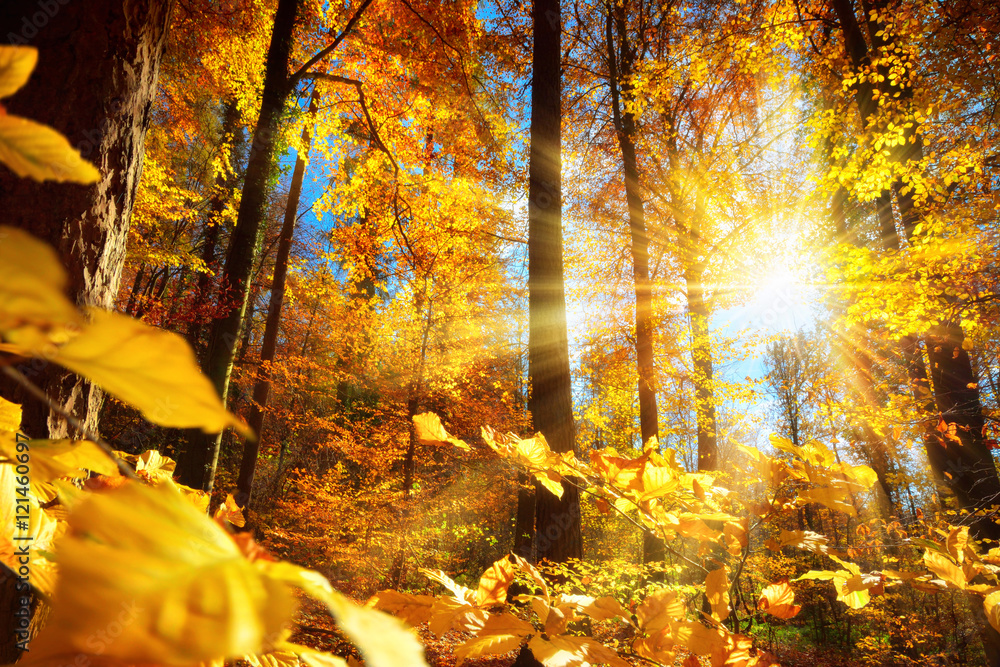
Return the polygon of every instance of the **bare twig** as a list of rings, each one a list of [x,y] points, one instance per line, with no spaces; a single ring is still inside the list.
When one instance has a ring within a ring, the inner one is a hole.
[[[65,419],[71,427],[75,429],[87,439],[93,442],[113,461],[123,476],[133,480],[139,480],[134,471],[122,460],[115,454],[113,448],[98,436],[90,431],[74,416],[66,411],[41,389],[19,371],[11,366],[4,366],[2,369],[5,374],[23,387],[34,397],[42,401],[53,411]]]

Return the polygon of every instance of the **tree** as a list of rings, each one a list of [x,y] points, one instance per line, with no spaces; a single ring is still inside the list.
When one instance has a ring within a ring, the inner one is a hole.
[[[34,45],[39,51],[39,61],[30,82],[5,103],[8,111],[56,128],[103,174],[100,182],[90,186],[43,183],[18,178],[5,169],[0,169],[0,200],[6,211],[3,223],[24,229],[55,246],[70,274],[69,296],[77,304],[110,308],[117,296],[133,204],[142,173],[144,142],[149,127],[172,1],[166,0],[130,5],[109,1],[55,5],[52,11],[23,3],[6,3],[0,10],[0,33],[9,43]],[[90,384],[50,365],[39,365],[29,370],[32,380],[66,410],[78,416],[88,428],[95,431],[103,394]],[[25,401],[24,429],[34,436],[66,437],[71,431],[63,420],[35,401]],[[3,384],[8,396],[24,398],[20,391]]]
[[[559,0],[538,0],[532,10],[533,41],[531,87],[531,114],[528,203],[529,311],[529,364],[530,392],[528,403],[535,429],[544,435],[554,452],[573,452],[575,444],[563,269],[561,160],[561,20]],[[583,555],[578,490],[565,482],[562,499],[536,487],[536,522],[535,529],[537,556],[558,562]]]

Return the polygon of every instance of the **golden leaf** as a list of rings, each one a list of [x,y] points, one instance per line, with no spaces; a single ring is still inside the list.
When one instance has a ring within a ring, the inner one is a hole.
[[[653,633],[670,625],[673,620],[681,618],[685,615],[685,606],[683,600],[679,599],[675,592],[665,589],[661,589],[648,595],[636,609],[636,616],[640,626],[648,633]]]
[[[628,667],[628,663],[623,660],[612,650],[590,638],[561,635],[552,637],[547,640],[537,636],[532,638],[528,644],[534,657],[546,667],[585,667],[590,664],[597,663],[603,663],[617,667]]]
[[[0,465],[0,491],[3,495],[0,501],[0,560],[14,572],[18,572],[19,557],[23,557],[23,552],[19,554],[20,548],[30,545],[29,554],[30,583],[45,596],[52,596],[56,579],[56,569],[54,564],[43,556],[42,552],[51,551],[55,539],[61,535],[65,528],[65,524],[56,520],[51,513],[43,509],[34,497],[28,496],[27,502],[18,503],[13,500],[18,497],[18,486],[15,467],[10,465]],[[27,529],[22,528],[26,519]]]
[[[953,527],[949,533],[946,544],[948,551],[958,563],[962,563],[964,559],[964,552],[969,543],[969,526],[963,526],[961,527]]]
[[[8,97],[14,93],[26,84],[37,63],[38,53],[36,48],[27,46],[3,45],[0,48],[0,98]]]
[[[237,527],[241,527],[245,526],[245,518],[241,510],[238,506],[232,494],[228,494],[224,502],[216,511],[213,518],[220,520],[226,521]]]
[[[504,654],[519,648],[523,640],[522,636],[511,634],[488,634],[472,638],[454,649],[457,667],[463,664],[465,660],[486,656]]]
[[[988,620],[994,629],[1000,631],[1000,588],[985,596],[983,603],[985,612]]]
[[[487,611],[459,601],[454,598],[438,598],[431,607],[432,616],[429,620],[429,629],[437,635],[442,635],[452,630],[476,632],[482,628],[490,616]]]
[[[431,618],[431,608],[435,601],[434,596],[408,594],[389,589],[379,592],[369,600],[368,606],[391,613],[400,618],[411,625],[415,626],[427,621]]]
[[[423,656],[423,648],[418,640],[399,619],[375,610],[354,604],[334,589],[328,580],[319,573],[284,562],[258,561],[265,573],[274,579],[295,586],[316,600],[325,604],[337,622],[339,629],[352,640],[361,652],[368,667],[426,666]]]
[[[614,598],[605,596],[597,599],[591,603],[581,608],[581,612],[596,620],[604,620],[615,617],[619,617],[629,621],[630,613]]]
[[[517,576],[515,565],[510,561],[508,557],[504,557],[491,565],[481,577],[476,595],[476,601],[479,606],[488,606],[506,602],[507,596],[507,589]]]
[[[749,523],[749,519],[746,517],[737,522],[731,521],[725,523],[723,527],[723,534],[727,550],[731,555],[738,556],[748,543],[747,532]]]
[[[48,180],[86,184],[98,182],[101,176],[97,169],[74,149],[63,135],[49,127],[24,118],[8,115],[0,115],[0,161],[18,176],[32,178],[39,181]]]
[[[964,571],[945,555],[930,549],[926,549],[923,558],[926,567],[941,579],[951,585],[957,588],[962,589],[966,588],[968,582]]]
[[[24,350],[27,355],[39,353],[53,342],[65,342],[70,330],[76,330],[82,323],[82,316],[64,294],[67,276],[55,251],[49,246],[20,229],[0,225],[0,337]]]
[[[523,637],[535,633],[534,627],[529,623],[509,613],[491,615],[487,620],[480,631],[478,632],[479,636],[503,634],[515,635]]]
[[[456,600],[462,603],[471,605],[475,603],[475,596],[470,589],[458,584],[444,573],[439,570],[433,570],[422,568],[419,571],[425,576],[447,588],[453,595]]]
[[[687,621],[672,624],[672,630],[675,641],[697,655],[710,655],[720,647],[724,645],[724,638],[720,631],[706,626],[699,622],[693,621]]]
[[[413,416],[413,420],[414,426],[418,440],[423,444],[451,444],[464,450],[468,451],[470,448],[467,443],[449,434],[444,428],[438,415],[432,412],[428,412]]]
[[[23,664],[63,660],[68,664],[81,654],[97,653],[124,662],[184,666],[220,658],[261,652],[266,638],[279,632],[290,620],[296,603],[288,587],[265,576],[244,557],[233,540],[216,524],[185,501],[168,481],[156,488],[131,483],[111,492],[91,495],[70,514],[67,533],[57,544],[60,575],[54,597],[52,614]],[[95,649],[94,635],[111,627],[121,628],[114,641]]]
[[[758,608],[778,618],[786,620],[793,617],[799,613],[801,606],[794,605],[794,592],[786,579],[768,586],[763,589],[758,602]]]
[[[674,664],[674,650],[675,644],[669,626],[648,636],[636,639],[632,644],[632,650],[640,656],[649,660],[668,665]]]
[[[0,397],[0,431],[17,432],[20,428],[22,417],[22,411],[21,406]]]
[[[729,591],[728,570],[725,566],[707,573],[705,584],[705,595],[711,607],[713,617],[720,622],[724,621],[728,616],[730,612],[729,607]]]
[[[66,440],[30,440],[21,444],[30,454],[30,480],[33,485],[42,484],[61,477],[82,477],[87,475],[82,470],[89,470],[104,475],[116,475],[118,470],[116,463],[93,442]],[[0,462],[14,463],[17,459],[18,445],[12,433],[0,434]]]
[[[149,326],[137,320],[115,313],[91,309],[92,322],[85,327],[82,333],[58,349],[52,360],[70,370],[88,378],[119,399],[137,408],[150,421],[158,425],[176,428],[199,428],[206,432],[218,432],[230,425],[246,435],[250,432],[243,422],[226,411],[213,385],[200,371],[194,354],[185,340],[177,334]]]

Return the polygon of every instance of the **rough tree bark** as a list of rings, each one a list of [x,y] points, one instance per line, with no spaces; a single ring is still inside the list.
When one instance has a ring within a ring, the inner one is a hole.
[[[641,438],[643,445],[658,437],[658,418],[653,340],[654,326],[652,315],[652,286],[649,275],[648,237],[635,148],[636,120],[628,105],[633,95],[629,81],[636,57],[635,51],[629,43],[625,18],[626,5],[610,5],[606,6],[606,41],[613,120],[622,160],[633,266],[635,301],[635,343],[638,377],[638,394]],[[646,530],[643,535],[643,560],[648,563],[662,561],[665,555],[664,545],[661,539]]]
[[[528,210],[529,232],[528,246],[529,264],[529,374],[531,386],[528,404],[535,429],[544,435],[554,452],[574,451],[574,429],[563,273],[561,207],[561,132],[560,11],[559,0],[537,0],[532,9],[533,43]],[[582,548],[578,488],[564,482],[564,496],[560,499],[536,486],[536,549],[538,558],[559,561],[582,556]]]

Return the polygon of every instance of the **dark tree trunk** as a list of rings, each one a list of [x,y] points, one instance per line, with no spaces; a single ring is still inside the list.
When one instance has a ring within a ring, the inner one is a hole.
[[[629,45],[625,19],[627,7],[609,4],[606,8],[606,38],[613,120],[622,158],[632,257],[635,299],[635,330],[640,430],[643,445],[658,437],[658,419],[653,339],[654,325],[652,318],[652,286],[649,275],[648,239],[635,150],[636,120],[628,105],[632,96],[631,86],[628,82],[633,69],[634,55]],[[666,552],[662,540],[646,530],[643,536],[643,560],[648,563],[662,561]],[[617,49],[615,36],[617,31]]]
[[[534,562],[535,556],[533,548],[535,528],[535,489],[531,483],[531,479],[525,472],[518,475],[518,484],[517,511],[515,519],[513,552],[529,561]]]
[[[554,452],[574,451],[574,432],[563,273],[561,212],[561,136],[560,11],[559,0],[537,0],[532,10],[533,32],[533,56],[529,172],[529,279],[529,374],[531,381],[529,407],[535,429],[544,435]],[[564,494],[560,500],[544,489],[536,488],[536,546],[538,558],[560,561],[582,556],[582,544],[578,489],[564,481]]]
[[[96,0],[89,2],[52,3],[10,2],[0,3],[0,38],[4,43],[25,44],[39,48],[38,65],[26,86],[3,103],[9,112],[52,126],[98,168],[103,178],[96,184],[87,186],[20,179],[0,166],[0,206],[5,224],[24,229],[56,248],[69,275],[69,296],[76,304],[111,308],[118,293],[132,208],[142,169],[145,136],[148,129],[172,1],[154,0],[130,3]],[[94,386],[53,366],[32,364],[21,370],[91,430],[97,430],[102,394]],[[58,438],[70,435],[66,423],[16,387],[0,380],[0,395],[23,404],[23,431],[31,436]],[[13,614],[16,608],[15,578],[4,575],[0,590],[0,663],[13,663],[19,655]]]
[[[214,321],[203,368],[225,403],[238,340],[249,300],[252,273],[260,248],[260,237],[268,199],[270,177],[274,167],[276,142],[279,136],[279,126],[289,92],[288,67],[294,27],[301,0],[279,0],[267,58],[260,113],[251,144],[244,185],[236,226],[231,237],[221,281],[221,290],[236,300],[237,304],[225,315]],[[214,435],[189,431],[188,444],[181,466],[181,482],[189,486],[211,492],[213,486],[222,434]]]
[[[243,508],[250,502],[265,414],[271,391],[271,379],[270,364],[275,359],[285,291],[291,245],[298,216],[298,208],[310,142],[309,130],[304,129],[302,137],[303,143],[303,153],[297,156],[287,199],[282,228],[280,232],[270,292],[269,304],[263,337],[259,366],[249,413],[248,424],[259,437],[245,441],[237,485],[236,503]],[[314,91],[310,104],[310,114],[315,114],[317,97]]]
[[[713,383],[714,370],[709,325],[709,312],[705,303],[703,283],[704,269],[695,262],[685,273],[688,311],[690,322],[692,363],[697,415],[698,433],[698,471],[715,471],[718,467],[717,430]]]
[[[50,14],[37,2],[0,2],[0,39],[5,43],[26,44],[39,48],[38,65],[27,85],[3,103],[9,112],[55,127],[102,173],[101,182],[87,186],[20,179],[0,166],[0,200],[5,224],[24,229],[56,248],[69,274],[69,295],[77,304],[111,308],[118,293],[131,213],[142,169],[145,136],[149,126],[171,6],[170,0],[127,3],[107,1],[54,3]],[[96,429],[102,393],[85,381],[51,366],[31,367],[22,371],[91,429]],[[3,396],[24,403],[24,431],[34,437],[66,437],[66,423],[7,383],[0,383]]]

